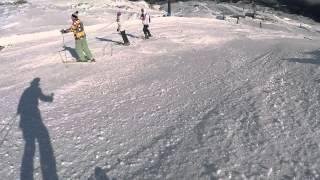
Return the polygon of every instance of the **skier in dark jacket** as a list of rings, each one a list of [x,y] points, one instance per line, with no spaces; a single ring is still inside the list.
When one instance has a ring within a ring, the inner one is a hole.
[[[151,32],[150,34],[149,26],[151,22],[150,19],[151,19],[149,14],[144,11],[146,10],[142,9],[141,8],[141,13],[140,18],[142,21],[143,26],[143,30],[145,37],[145,39],[149,39],[149,37],[152,37]]]
[[[121,24],[121,12],[117,12],[117,18],[116,20],[118,25],[117,30],[118,33],[119,31],[121,35],[124,42],[124,45],[128,45],[126,46],[130,45],[130,43],[126,34],[125,30],[123,26],[123,24]]]
[[[89,50],[86,38],[86,35],[84,31],[84,26],[83,24],[78,17],[78,11],[74,12],[71,17],[73,22],[71,27],[67,29],[63,29],[62,28],[61,33],[66,33],[73,32],[75,39],[75,41],[76,51],[79,58],[77,61],[82,62],[87,62],[89,59],[91,62],[95,62],[95,60],[92,55],[90,50]]]

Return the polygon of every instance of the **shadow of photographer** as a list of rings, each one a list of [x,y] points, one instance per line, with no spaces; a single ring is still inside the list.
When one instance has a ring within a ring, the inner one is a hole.
[[[36,142],[38,143],[40,156],[40,163],[43,180],[58,180],[58,177],[56,167],[56,162],[53,149],[48,131],[42,120],[41,113],[39,107],[39,100],[46,102],[53,102],[53,93],[48,96],[43,94],[40,85],[40,78],[34,78],[29,87],[25,89],[20,99],[17,111],[17,114],[20,115],[20,121],[19,126],[23,133],[23,137],[25,142],[24,152],[21,165],[21,169],[20,180],[33,180],[34,163],[34,159],[36,147]]]

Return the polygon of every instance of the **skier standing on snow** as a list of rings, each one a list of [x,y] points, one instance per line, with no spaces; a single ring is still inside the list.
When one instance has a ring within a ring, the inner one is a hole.
[[[149,14],[144,11],[146,10],[142,9],[141,8],[141,13],[140,18],[142,21],[143,26],[143,30],[145,37],[145,39],[149,39],[149,37],[153,37],[152,36],[149,30],[149,26],[151,22],[151,20],[149,19],[151,19]]]
[[[83,24],[78,17],[78,11],[77,11],[71,15],[72,22],[73,22],[71,27],[67,29],[62,29],[61,32],[62,34],[66,33],[73,32],[75,39],[75,45],[77,54],[79,58],[77,61],[82,62],[87,62],[89,59],[91,62],[95,62],[95,60],[92,55],[90,50],[89,50],[86,38],[86,35],[84,31],[84,26]]]
[[[116,20],[118,25],[117,30],[118,33],[119,31],[121,35],[124,42],[124,45],[128,45],[126,46],[130,45],[130,43],[127,36],[125,32],[125,30],[122,25],[121,22],[120,17],[121,19],[121,12],[117,12],[117,18]]]

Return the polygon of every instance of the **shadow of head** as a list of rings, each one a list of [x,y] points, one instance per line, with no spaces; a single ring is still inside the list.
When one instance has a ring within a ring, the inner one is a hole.
[[[95,176],[96,180],[109,180],[109,178],[106,174],[106,173],[102,168],[98,167],[96,167],[95,170]]]
[[[103,169],[99,167],[96,167],[94,170],[94,174],[93,174],[87,179],[90,180],[116,180],[116,178],[111,178],[106,174],[106,170]]]
[[[285,59],[289,62],[300,63],[309,64],[313,64],[320,65],[320,49],[318,50],[317,50],[309,52],[304,53],[304,55],[308,56],[310,58],[293,58]]]
[[[204,171],[200,174],[200,177],[206,176],[204,177],[210,177],[210,180],[216,180],[218,179],[217,174],[218,176],[218,170],[219,170],[215,164],[213,163],[205,162],[207,163],[203,164]]]
[[[40,83],[40,78],[38,77],[36,78],[35,78],[31,81],[30,85],[33,87],[39,87]]]

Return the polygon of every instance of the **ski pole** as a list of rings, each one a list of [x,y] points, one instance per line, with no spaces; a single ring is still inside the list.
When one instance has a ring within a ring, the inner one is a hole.
[[[114,55],[113,54],[113,45],[114,44],[110,43],[110,56]]]
[[[9,125],[8,123],[8,127],[4,127],[1,131],[1,133],[6,131],[4,130],[8,130],[7,131],[2,138],[3,138],[0,142],[0,147],[2,146],[6,139],[12,129],[12,128],[15,123],[15,121],[17,117],[17,115],[14,116],[9,120],[12,121]]]

